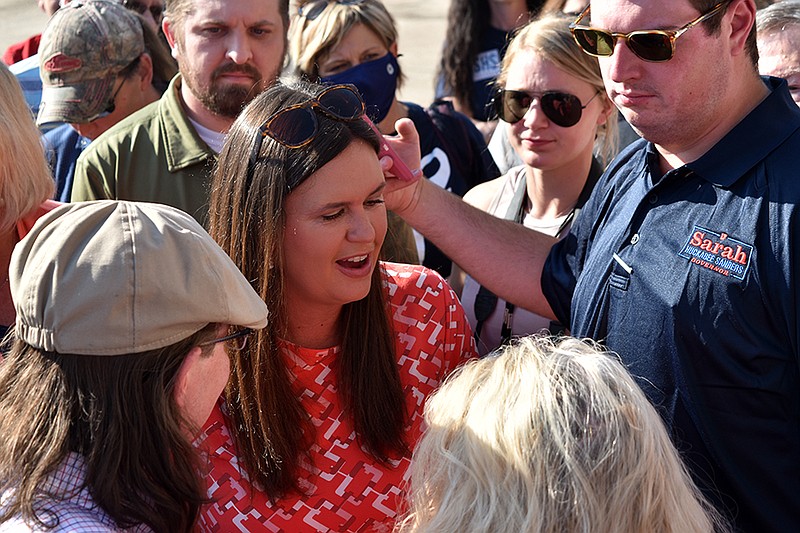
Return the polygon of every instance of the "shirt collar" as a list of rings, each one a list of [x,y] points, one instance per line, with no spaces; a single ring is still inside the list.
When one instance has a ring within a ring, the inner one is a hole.
[[[719,187],[730,187],[790,136],[800,128],[800,109],[791,98],[787,82],[782,79],[771,77],[762,77],[771,93],[702,157],[684,166]]]

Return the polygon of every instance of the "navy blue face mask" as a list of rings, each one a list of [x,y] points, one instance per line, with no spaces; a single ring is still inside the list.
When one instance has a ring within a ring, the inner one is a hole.
[[[376,123],[380,123],[388,114],[396,93],[398,74],[398,65],[396,57],[389,51],[384,57],[357,65],[345,71],[326,77],[322,77],[320,81],[327,84],[350,84],[355,85],[365,102],[367,115]]]

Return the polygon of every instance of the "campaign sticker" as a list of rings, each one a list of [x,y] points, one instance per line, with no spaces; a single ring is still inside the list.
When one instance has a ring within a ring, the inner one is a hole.
[[[686,243],[678,255],[689,260],[690,263],[715,272],[719,274],[743,280],[749,268],[753,246],[732,237],[724,232],[715,232],[695,225]]]

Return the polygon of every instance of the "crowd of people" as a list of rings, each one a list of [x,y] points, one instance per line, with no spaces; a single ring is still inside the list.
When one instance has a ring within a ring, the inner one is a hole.
[[[371,0],[64,0],[39,4],[51,16],[43,32],[9,48],[0,67],[0,410],[0,532],[213,531],[735,532],[794,531],[800,526],[800,344],[796,163],[800,149],[800,0],[595,0],[588,1],[451,0],[434,103],[402,101],[399,35],[390,3]]]

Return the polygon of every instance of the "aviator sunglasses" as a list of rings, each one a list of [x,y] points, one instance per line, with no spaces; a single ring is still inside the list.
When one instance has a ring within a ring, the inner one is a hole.
[[[535,99],[539,98],[541,110],[548,119],[555,124],[562,127],[570,127],[575,125],[580,121],[583,109],[597,96],[598,92],[583,105],[578,97],[570,93],[550,91],[539,94],[531,94],[523,91],[513,90],[499,90],[494,100],[494,107],[500,119],[511,124],[518,122],[524,117]]]
[[[352,121],[357,120],[364,116],[365,106],[356,88],[351,85],[341,84],[328,87],[315,97],[305,102],[284,108],[269,116],[260,128],[249,159],[247,173],[249,181],[261,150],[264,138],[268,136],[284,146],[291,149],[300,148],[310,143],[315,137],[318,131],[318,121],[314,109],[336,120],[343,121]]]
[[[671,60],[675,52],[675,41],[683,34],[691,28],[718,13],[729,0],[725,0],[715,5],[711,10],[676,30],[646,30],[634,31],[626,34],[613,32],[579,24],[590,13],[590,6],[587,6],[569,27],[574,39],[584,52],[595,57],[611,56],[618,39],[624,39],[632,52],[641,59],[652,62],[663,62]]]

